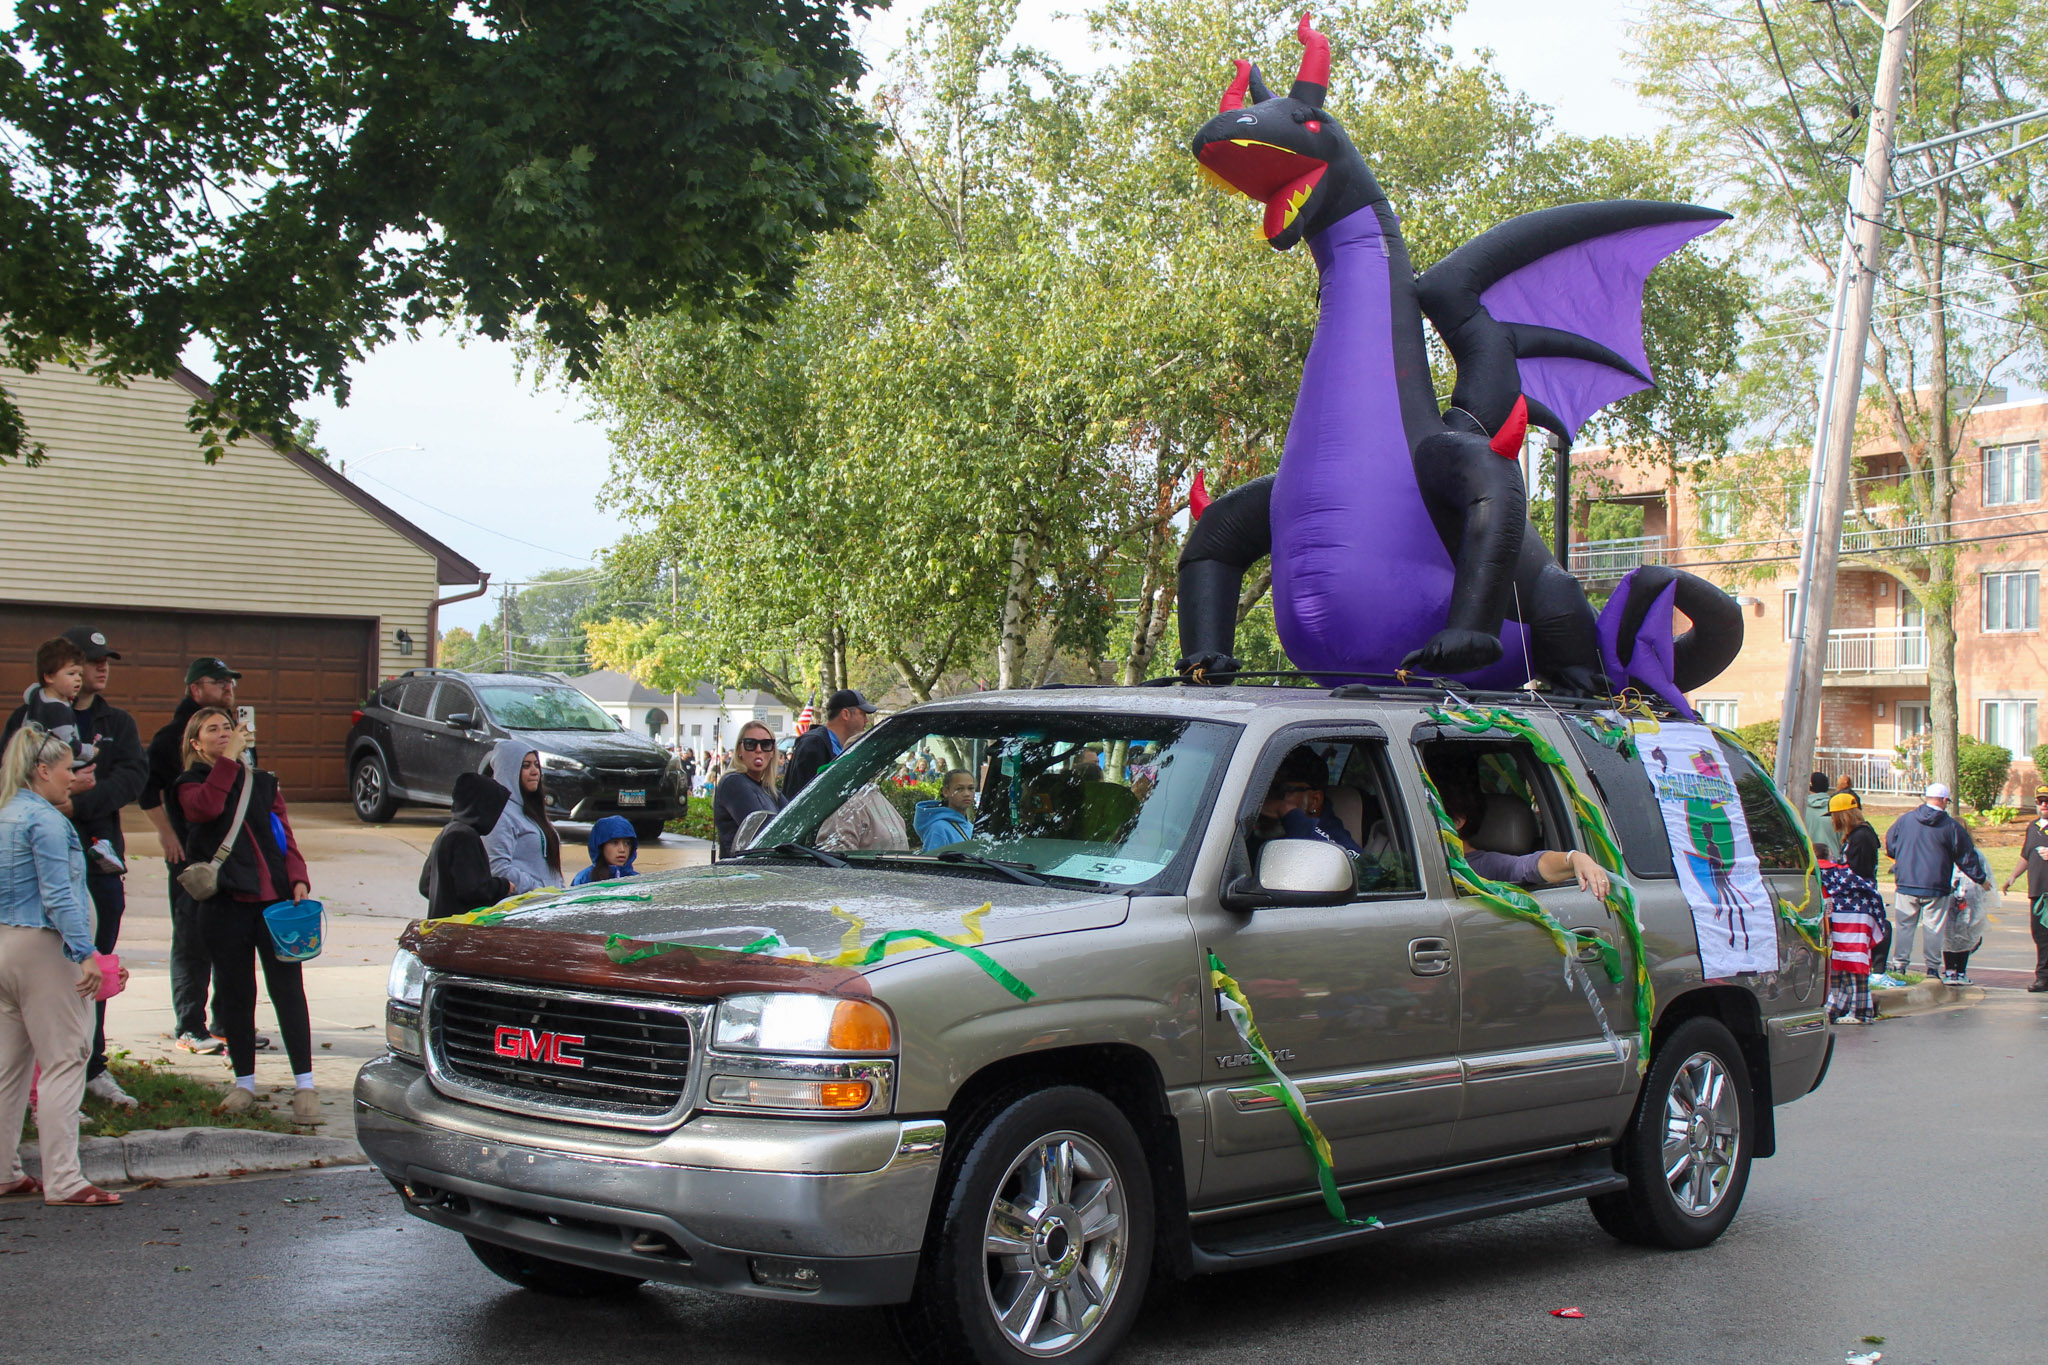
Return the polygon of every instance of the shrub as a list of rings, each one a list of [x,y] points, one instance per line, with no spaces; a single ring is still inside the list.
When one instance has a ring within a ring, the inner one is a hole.
[[[1756,757],[1766,770],[1772,769],[1775,765],[1779,734],[1779,721],[1774,719],[1756,722],[1738,728],[1733,732],[1752,755]]]
[[[1959,798],[1973,808],[1983,810],[1995,805],[2005,786],[2011,769],[2011,751],[2001,746],[1985,743],[1965,735],[1959,736],[1957,760]]]
[[[2048,744],[2037,746],[2032,750],[2031,757],[2035,767],[2037,783],[2048,783]]]
[[[893,805],[902,819],[906,830],[914,830],[913,815],[918,802],[924,800],[936,800],[940,796],[935,783],[900,783],[884,780],[877,787]]]

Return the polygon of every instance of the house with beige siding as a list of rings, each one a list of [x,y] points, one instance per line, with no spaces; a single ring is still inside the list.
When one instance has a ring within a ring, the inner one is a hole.
[[[237,701],[253,708],[262,762],[280,774],[289,798],[344,799],[343,745],[354,709],[382,678],[432,663],[439,605],[480,593],[489,579],[478,567],[304,451],[245,437],[210,466],[185,421],[205,384],[189,372],[110,387],[71,367],[49,366],[34,374],[6,371],[3,381],[49,456],[42,465],[0,467],[0,698],[31,683],[34,645],[73,624],[97,625],[118,651],[110,698],[134,713],[145,736],[166,721],[183,691],[183,668],[197,655],[217,654],[243,673]]]

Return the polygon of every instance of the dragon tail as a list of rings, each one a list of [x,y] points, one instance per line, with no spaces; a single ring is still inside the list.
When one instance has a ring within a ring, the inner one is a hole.
[[[1636,687],[1661,699],[1689,720],[1699,719],[1684,694],[1711,681],[1727,668],[1741,649],[1744,627],[1740,606],[1732,596],[1695,574],[1663,566],[1644,566],[1631,571],[1616,587],[1600,615],[1597,632],[1602,661],[1614,688]],[[1674,635],[1674,610],[1690,620],[1691,629]]]

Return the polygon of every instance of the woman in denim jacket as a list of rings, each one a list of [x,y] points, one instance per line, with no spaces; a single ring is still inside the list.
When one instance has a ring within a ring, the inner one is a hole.
[[[70,792],[72,753],[69,746],[37,726],[24,725],[0,755],[0,1195],[44,1193],[46,1203],[79,1206],[117,1205],[121,1199],[86,1182],[78,1158],[79,1111],[93,1031],[92,1005],[101,984],[83,850],[76,828],[54,806]],[[24,1175],[17,1152],[35,1065],[41,1065],[36,1112],[45,1185]]]

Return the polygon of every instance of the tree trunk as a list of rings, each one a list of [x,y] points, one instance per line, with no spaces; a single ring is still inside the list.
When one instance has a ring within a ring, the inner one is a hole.
[[[1953,619],[1953,609],[1949,607],[1940,611],[1926,610],[1924,617],[1928,639],[1929,687],[1929,717],[1931,736],[1930,779],[1946,784],[1953,793],[1957,788],[1957,761],[1959,720],[1955,660],[1957,633]]]
[[[998,649],[998,688],[1005,690],[1023,685],[1025,659],[1029,629],[1028,615],[1035,589],[1044,542],[1035,524],[1027,523],[1013,538],[1007,574]]]

